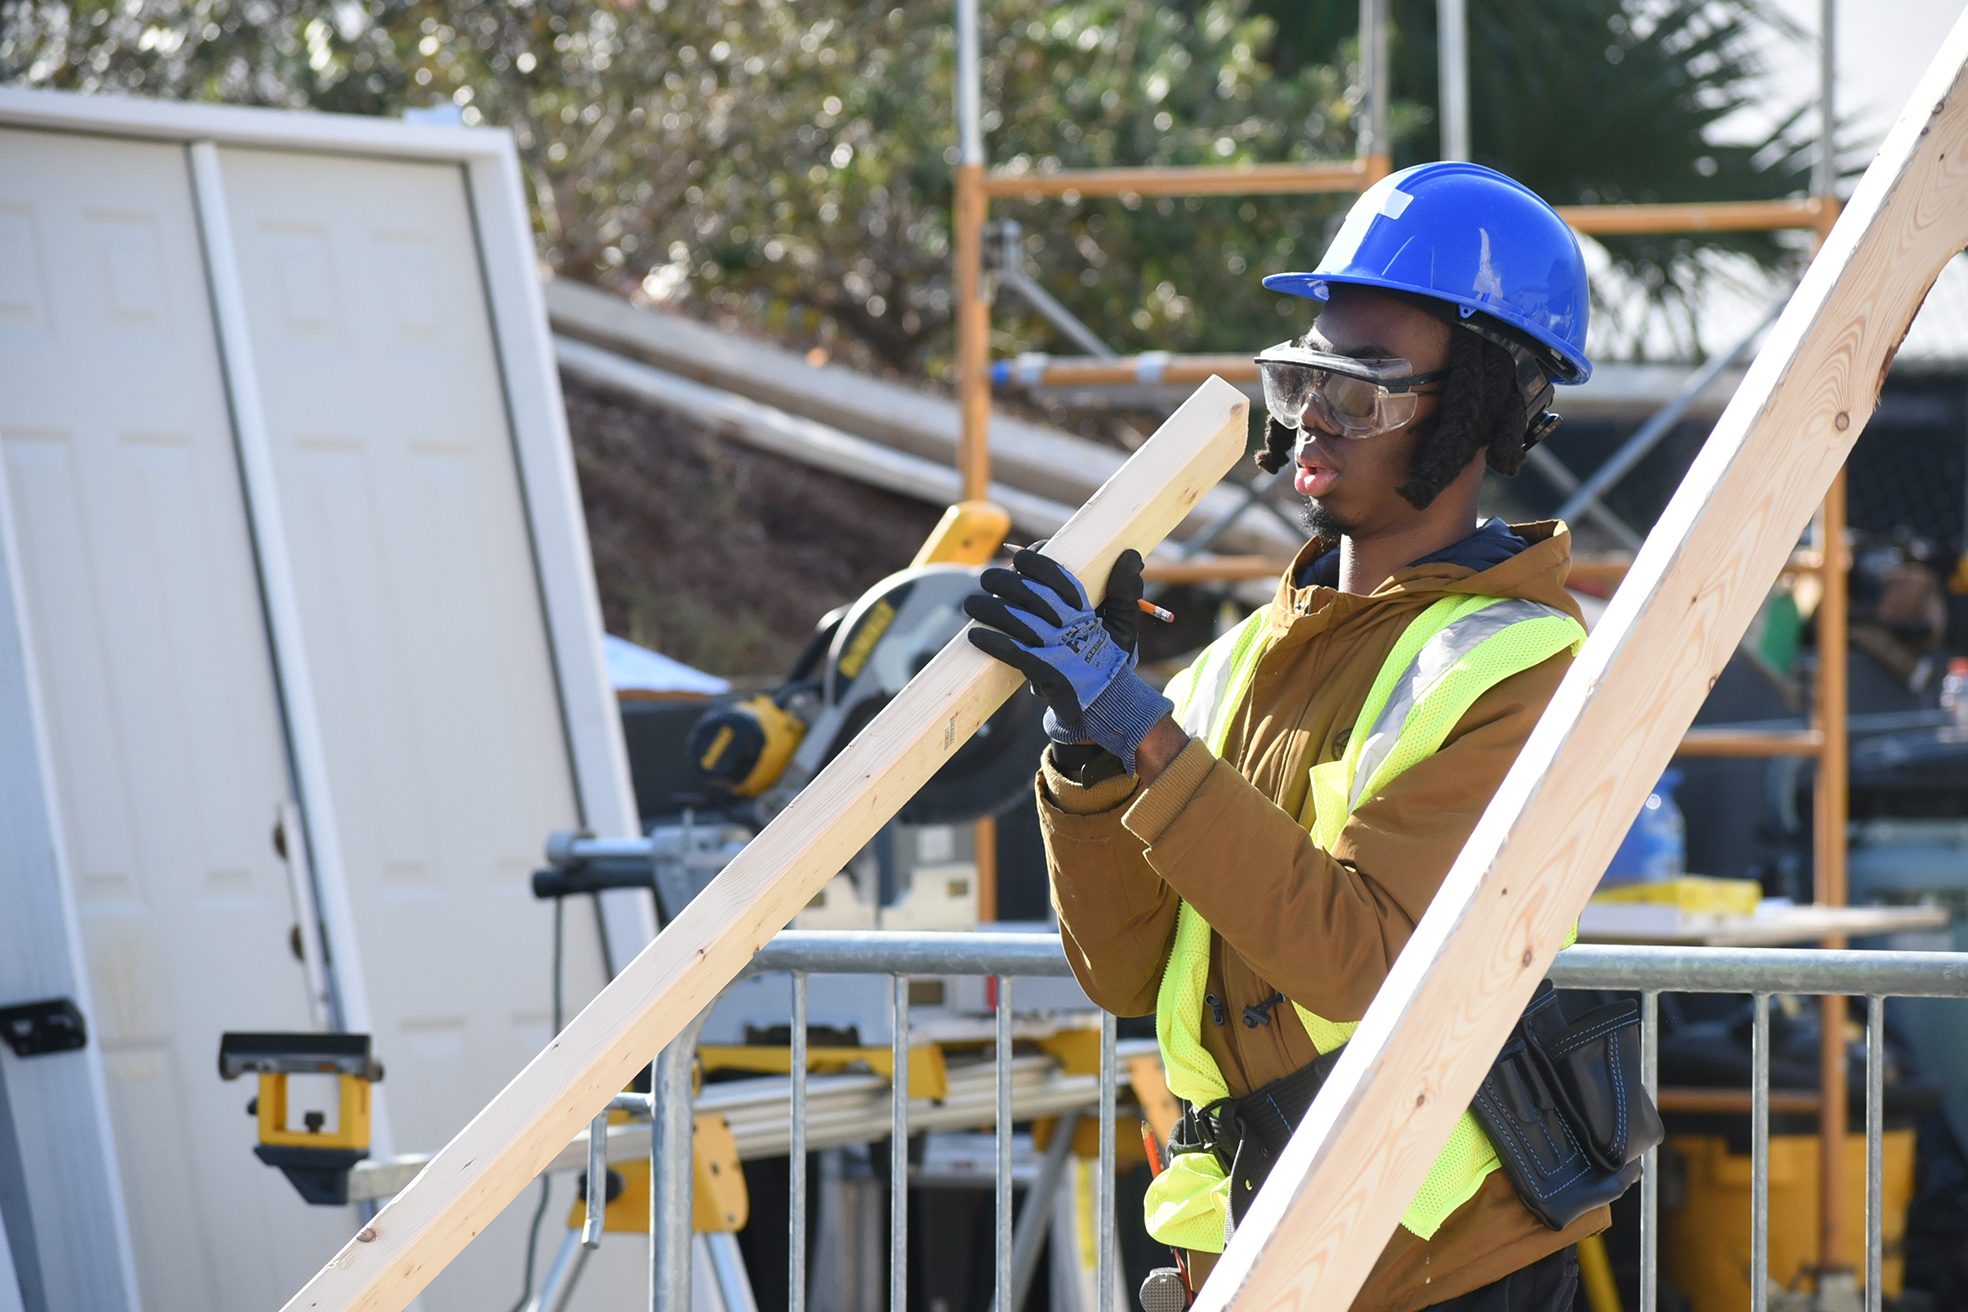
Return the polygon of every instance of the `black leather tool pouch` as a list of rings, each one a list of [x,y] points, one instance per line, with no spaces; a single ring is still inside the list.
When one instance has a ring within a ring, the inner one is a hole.
[[[1639,1176],[1641,1155],[1663,1139],[1659,1114],[1642,1087],[1639,1054],[1639,1006],[1630,1000],[1598,1008],[1574,1021],[1565,1021],[1550,983],[1542,983],[1480,1088],[1470,1108],[1495,1146],[1502,1168],[1526,1206],[1550,1229],[1561,1230],[1586,1212],[1617,1199]]]

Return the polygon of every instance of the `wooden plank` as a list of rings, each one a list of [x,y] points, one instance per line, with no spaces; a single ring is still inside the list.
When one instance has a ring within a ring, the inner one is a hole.
[[[1258,556],[1206,556],[1179,560],[1151,560],[1144,566],[1143,581],[1173,585],[1212,582],[1237,582],[1255,579],[1277,579],[1290,567],[1291,561]]]
[[[1743,1088],[1662,1088],[1655,1101],[1662,1112],[1748,1114],[1752,1111],[1751,1091]],[[1769,1095],[1769,1110],[1773,1113],[1819,1113],[1822,1101],[1815,1092],[1772,1089]]]
[[[418,1178],[335,1256],[287,1305],[289,1309],[401,1309],[571,1140],[631,1075],[676,1035],[831,876],[839,870],[1021,683],[1015,672],[978,652],[959,634],[789,806],[434,1159]],[[1098,588],[1121,549],[1152,549],[1244,452],[1248,401],[1229,384],[1214,379],[1199,389],[1053,539],[1048,551]]]
[[[1766,201],[1613,205],[1559,206],[1558,213],[1579,233],[1590,235],[1647,235],[1733,231],[1760,231],[1821,228],[1827,214],[1827,202],[1815,198]]]
[[[953,224],[956,236],[957,302],[954,311],[958,342],[959,407],[962,424],[957,462],[964,479],[964,499],[986,499],[989,495],[991,464],[989,430],[991,421],[990,354],[990,306],[983,296],[982,252],[987,200],[983,187],[985,168],[981,161],[963,163],[957,170]]]
[[[984,178],[985,195],[995,198],[1060,197],[1072,192],[1082,196],[1158,196],[1300,194],[1362,190],[1372,182],[1367,165],[1357,161],[1322,164],[1272,164],[1248,166],[1160,166],[1062,170],[1048,173],[998,171]]]
[[[1050,357],[1037,372],[1027,373],[1019,368],[1019,361],[1013,361],[1015,382],[1027,387],[1112,386],[1142,384],[1192,385],[1214,375],[1231,382],[1257,382],[1259,375],[1253,356],[1249,353],[1184,355],[1164,353],[1147,354],[1107,358],[1073,357]]]
[[[1817,729],[1759,732],[1718,729],[1691,728],[1684,736],[1676,752],[1677,757],[1765,757],[1818,755],[1824,746],[1824,735]]]
[[[1888,363],[1940,268],[1968,242],[1968,87],[1968,20],[1957,24],[1708,441],[1401,954],[1340,1061],[1203,1290],[1199,1310],[1348,1307],[1640,805],[1674,750],[1872,411]]]

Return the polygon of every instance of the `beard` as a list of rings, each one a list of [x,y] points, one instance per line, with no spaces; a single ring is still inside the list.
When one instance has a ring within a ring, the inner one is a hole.
[[[1315,498],[1304,498],[1300,513],[1300,523],[1314,538],[1335,539],[1353,534],[1356,528],[1353,524],[1340,518]]]

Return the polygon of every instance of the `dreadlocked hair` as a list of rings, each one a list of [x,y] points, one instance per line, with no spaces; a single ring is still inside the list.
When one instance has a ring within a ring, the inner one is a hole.
[[[1286,427],[1273,418],[1268,418],[1263,448],[1254,455],[1255,463],[1268,474],[1276,474],[1289,462],[1299,435],[1298,430]]]
[[[1507,350],[1469,330],[1456,330],[1450,334],[1449,368],[1436,418],[1412,456],[1408,481],[1395,490],[1417,509],[1425,509],[1481,452],[1490,470],[1508,477],[1520,472],[1528,452],[1524,442],[1529,418],[1517,381],[1515,364]]]
[[[1409,480],[1396,491],[1418,509],[1425,509],[1480,451],[1490,469],[1509,477],[1520,472],[1528,450],[1523,442],[1529,417],[1517,384],[1515,366],[1507,350],[1472,332],[1458,329],[1450,334],[1449,370],[1436,419],[1414,454]],[[1275,474],[1289,463],[1300,433],[1268,418],[1263,448],[1253,457],[1261,470]]]

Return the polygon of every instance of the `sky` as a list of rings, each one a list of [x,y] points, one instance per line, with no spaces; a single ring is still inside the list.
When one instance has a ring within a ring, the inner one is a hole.
[[[1844,163],[1861,168],[1904,107],[1914,85],[1964,9],[1964,0],[1835,0],[1836,105],[1849,148]],[[1816,39],[1821,19],[1821,0],[1765,0],[1796,26],[1789,34],[1771,27],[1765,45],[1770,93],[1760,105],[1718,125],[1717,139],[1761,139],[1787,112],[1818,97],[1820,75]],[[1905,357],[1968,359],[1968,259],[1957,259],[1942,276],[1902,349]],[[1717,279],[1699,318],[1704,346],[1709,350],[1726,349],[1761,321],[1770,298],[1785,289],[1774,286],[1742,286]],[[1650,334],[1644,353],[1651,358],[1668,358],[1674,350],[1665,333]],[[1849,196],[1851,179],[1839,191]]]
[[[1836,94],[1839,116],[1869,144],[1877,141],[1898,115],[1916,79],[1964,9],[1961,0],[1835,0],[1834,28],[1838,71]],[[1816,97],[1819,77],[1815,37],[1820,27],[1821,0],[1766,0],[1770,5],[1788,15],[1812,44],[1773,33],[1766,53],[1772,70],[1773,102],[1789,107]]]

